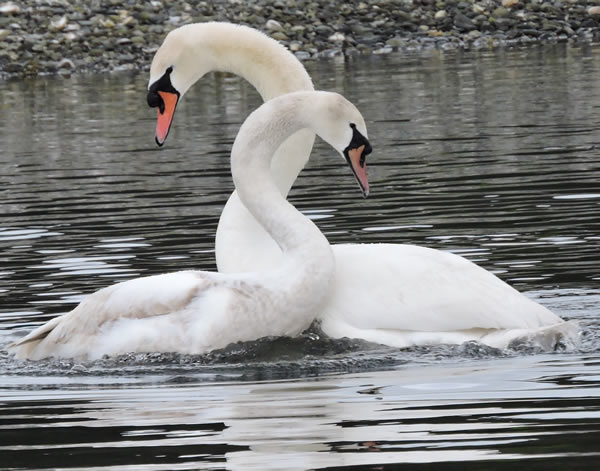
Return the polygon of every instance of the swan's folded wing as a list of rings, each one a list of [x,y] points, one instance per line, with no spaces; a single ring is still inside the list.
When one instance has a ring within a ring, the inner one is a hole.
[[[9,344],[7,348],[10,349],[30,343],[39,341],[45,338],[60,322],[63,316],[59,316],[52,319],[36,329],[31,332],[17,341],[13,343]]]
[[[133,279],[100,290],[85,298],[77,307],[67,314],[57,317],[44,324],[13,344],[9,348],[24,348],[17,355],[21,357],[28,357],[30,352],[46,338],[53,343],[64,343],[76,335],[82,336],[93,335],[107,323],[123,319],[139,319],[160,316],[183,310],[211,284],[211,276],[205,272],[183,271],[174,273]]]
[[[449,253],[418,246],[398,244],[366,244],[362,245],[333,245],[336,261],[337,278],[333,298],[327,307],[335,306],[335,311],[325,313],[325,318],[339,319],[361,329],[378,329],[412,331],[452,331],[477,328],[482,329],[501,329],[532,328],[559,323],[561,320],[547,309],[527,298],[491,273],[463,258]]]

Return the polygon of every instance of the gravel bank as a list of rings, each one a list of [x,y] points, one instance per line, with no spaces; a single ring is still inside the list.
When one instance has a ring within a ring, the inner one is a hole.
[[[400,50],[414,50],[433,48],[444,50],[512,47],[543,42],[594,42],[600,35],[600,0],[370,0],[335,2],[323,0],[257,0],[253,1],[227,0],[202,1],[182,0],[30,0],[6,2],[0,1],[0,77],[54,73],[95,72],[114,70],[147,69],[155,51],[168,31],[184,24],[217,20],[246,24],[262,30],[286,44],[301,60],[339,55],[385,54]]]

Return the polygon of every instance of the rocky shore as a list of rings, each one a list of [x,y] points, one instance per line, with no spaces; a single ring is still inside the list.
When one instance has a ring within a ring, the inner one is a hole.
[[[187,23],[213,21],[226,21],[244,24],[260,29],[283,43],[302,60],[340,55],[380,54],[434,48],[442,50],[507,48],[544,42],[594,42],[600,37],[600,1],[568,0],[355,0],[340,2],[325,0],[222,0],[204,1],[182,0],[16,0],[7,2],[0,0],[0,77],[31,76],[41,74],[147,69],[155,51],[170,30]]]

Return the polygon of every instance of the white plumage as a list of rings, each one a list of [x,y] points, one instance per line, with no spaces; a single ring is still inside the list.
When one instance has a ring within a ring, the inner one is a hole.
[[[251,340],[266,336],[297,335],[309,326],[320,311],[326,296],[330,293],[335,267],[329,243],[313,222],[298,211],[282,197],[269,171],[272,156],[283,140],[299,129],[309,127],[343,155],[353,140],[353,123],[365,137],[366,130],[363,118],[353,105],[338,94],[324,92],[298,92],[273,99],[256,110],[242,125],[233,147],[231,160],[234,182],[244,204],[281,248],[282,256],[278,266],[262,272],[227,274],[196,271],[185,271],[130,280],[102,289],[86,298],[72,311],[48,322],[11,346],[19,358],[72,357],[95,358],[129,352],[163,352],[204,353],[236,341]]]
[[[534,337],[550,350],[563,336],[575,342],[577,338],[577,324],[564,322],[559,317],[515,290],[492,274],[461,257],[444,252],[411,245],[391,244],[344,244],[331,246],[336,264],[336,272],[331,291],[319,315],[324,333],[334,337],[357,337],[398,347],[477,340],[496,347],[505,347],[515,338]],[[203,23],[183,26],[171,32],[157,52],[152,64],[150,84],[168,68],[173,65],[172,84],[182,95],[206,73],[216,70],[238,74],[254,85],[264,100],[296,90],[312,90],[312,83],[302,64],[288,51],[274,40],[251,28],[223,23]],[[270,269],[281,262],[282,252],[274,241],[247,210],[234,191],[226,205],[219,221],[216,240],[216,255],[219,271],[227,273]],[[308,159],[313,145],[314,134],[309,130],[303,130],[291,137],[277,150],[272,163],[272,174],[281,193],[285,196]]]

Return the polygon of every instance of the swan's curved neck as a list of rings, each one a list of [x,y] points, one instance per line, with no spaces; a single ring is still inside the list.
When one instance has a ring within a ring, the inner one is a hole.
[[[232,176],[241,201],[277,243],[288,258],[299,258],[301,263],[309,259],[316,260],[320,263],[328,263],[329,258],[333,264],[332,254],[328,241],[312,221],[303,215],[282,196],[274,181],[270,171],[271,161],[275,152],[282,142],[295,132],[310,125],[309,107],[295,99],[282,101],[275,105],[269,102],[254,112],[241,128],[232,149],[231,158]]]
[[[283,46],[275,40],[256,30],[242,26],[219,23],[204,23],[200,24],[189,25],[183,28],[196,29],[187,36],[191,55],[195,60],[190,61],[205,72],[210,71],[219,71],[232,73],[241,76],[252,84],[260,94],[264,101],[286,93],[303,90],[314,90],[310,77],[300,62]],[[209,57],[210,62],[198,65],[197,57]]]

